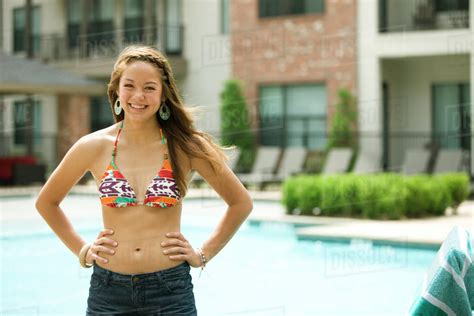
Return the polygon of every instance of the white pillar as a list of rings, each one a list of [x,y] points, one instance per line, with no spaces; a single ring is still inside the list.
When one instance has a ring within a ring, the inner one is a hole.
[[[358,126],[361,136],[359,140],[361,154],[375,158],[372,162],[373,168],[380,169],[383,146],[382,139],[383,125],[383,106],[381,90],[381,64],[374,45],[378,36],[378,8],[377,1],[367,0],[361,0],[357,2],[358,17],[357,22],[358,37],[357,35],[358,65],[357,64],[358,80]]]
[[[474,53],[473,55],[474,45],[473,41],[474,39],[474,35],[472,35],[474,31],[474,0],[470,0],[469,7],[469,24],[471,36],[471,45],[469,53],[470,55],[470,79],[469,77],[470,85],[470,122],[471,130],[470,128],[471,140],[471,154],[470,152],[471,177],[474,177],[474,101],[473,103],[474,97]]]
[[[118,0],[120,1],[115,1],[114,23],[114,25],[115,32],[114,33],[115,47],[117,51],[117,55],[124,47],[123,41],[124,37],[124,13],[125,7],[124,9],[125,4],[123,0]]]

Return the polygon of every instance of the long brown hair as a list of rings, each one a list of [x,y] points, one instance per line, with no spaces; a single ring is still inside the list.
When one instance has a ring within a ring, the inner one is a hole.
[[[157,111],[156,118],[166,137],[173,170],[173,174],[181,194],[184,196],[187,190],[187,183],[182,169],[176,163],[177,159],[177,148],[192,157],[201,158],[210,162],[214,172],[218,169],[227,158],[223,152],[224,148],[216,144],[210,135],[195,129],[190,111],[186,109],[180,95],[169,63],[165,57],[155,48],[148,46],[140,46],[134,45],[125,48],[119,55],[112,72],[107,91],[108,97],[115,122],[123,121],[124,117],[124,110],[117,116],[113,109],[115,103],[118,97],[117,92],[121,75],[126,67],[130,64],[136,61],[142,61],[150,63],[158,69],[161,75],[162,91],[162,95],[171,112],[169,120],[162,120]],[[201,136],[218,154],[217,156],[208,150],[200,140]]]

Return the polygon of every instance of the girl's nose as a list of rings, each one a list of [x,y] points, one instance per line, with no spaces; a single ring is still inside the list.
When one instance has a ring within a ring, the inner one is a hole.
[[[141,90],[137,90],[135,94],[135,97],[139,99],[144,99],[144,92]]]

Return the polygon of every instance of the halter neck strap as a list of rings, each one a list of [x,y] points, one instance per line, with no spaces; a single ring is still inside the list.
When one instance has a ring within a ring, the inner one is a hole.
[[[164,146],[167,142],[167,140],[163,133],[161,128],[160,127],[160,131],[161,141]]]
[[[118,142],[121,131],[122,131],[124,120],[122,120],[121,123],[119,130],[117,134],[116,139],[114,143],[114,146],[112,156],[112,163],[115,164],[115,159],[117,147]]]
[[[117,148],[117,146],[120,134],[123,128],[124,120],[122,120],[120,126],[119,131],[118,131],[114,145],[112,156],[112,162],[115,168],[115,159]],[[167,140],[161,128],[160,129],[160,133],[161,141],[163,145],[167,144]],[[169,154],[165,153],[165,159],[168,159],[168,155]]]

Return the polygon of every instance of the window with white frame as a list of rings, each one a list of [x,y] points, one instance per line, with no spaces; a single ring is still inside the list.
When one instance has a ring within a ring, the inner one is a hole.
[[[181,54],[183,46],[183,39],[182,20],[181,16],[182,4],[181,0],[165,0],[165,19],[166,23],[165,38],[165,49],[168,54]]]
[[[432,88],[433,104],[433,130],[433,139],[441,148],[466,149],[470,149],[470,127],[471,123],[470,108],[470,87],[469,83],[442,83],[434,84]]]
[[[87,15],[87,38],[85,38],[87,45],[89,49],[95,48],[96,50],[102,47],[111,45],[114,40],[114,25],[113,20],[116,4],[115,0],[95,0],[88,3],[90,4]],[[80,26],[83,18],[84,4],[85,6],[84,0],[67,0],[67,21],[68,43],[69,48],[79,47],[80,31]]]
[[[24,7],[13,9],[13,52],[20,52],[25,51],[25,35],[26,15],[26,11]],[[32,39],[32,49],[34,54],[38,54],[40,50],[41,33],[40,6],[32,6],[32,34],[31,32]]]
[[[230,29],[230,0],[222,0],[220,1],[220,5],[221,29],[221,33],[224,34],[228,34]]]
[[[28,116],[27,107],[28,105],[27,100],[18,100],[13,102],[14,112],[13,110],[14,132],[14,145],[26,145],[26,138],[28,129],[33,128],[33,133],[32,133],[35,145],[39,145],[42,143],[41,134],[41,101],[37,100],[33,100],[32,113],[32,125],[29,125],[27,114]]]
[[[259,96],[259,105],[260,137],[261,145],[270,146],[279,146],[283,147],[292,146],[301,146],[313,149],[324,149],[326,142],[327,98],[325,85],[317,84],[306,84],[302,85],[266,85],[260,86]]]
[[[324,0],[259,0],[259,17],[263,18],[266,17],[270,17],[290,15],[298,15],[316,13],[324,13]]]

